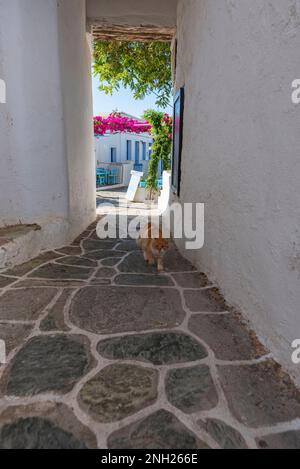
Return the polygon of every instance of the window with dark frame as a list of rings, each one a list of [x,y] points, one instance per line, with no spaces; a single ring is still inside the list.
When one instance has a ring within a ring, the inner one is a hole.
[[[131,140],[127,140],[126,145],[126,157],[127,161],[131,161],[132,157],[132,142]]]

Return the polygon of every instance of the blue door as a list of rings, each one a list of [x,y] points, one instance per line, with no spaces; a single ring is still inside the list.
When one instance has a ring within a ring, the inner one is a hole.
[[[126,145],[127,149],[126,150],[126,154],[127,152],[126,157],[127,161],[130,161],[132,158],[131,154],[132,152],[132,142],[131,140],[127,140]]]
[[[145,161],[146,159],[146,143],[144,142],[142,142],[142,160]]]
[[[117,151],[116,147],[111,147],[111,162],[113,163],[117,162]]]
[[[135,164],[137,165],[139,164],[140,148],[140,144],[139,142],[135,142]]]

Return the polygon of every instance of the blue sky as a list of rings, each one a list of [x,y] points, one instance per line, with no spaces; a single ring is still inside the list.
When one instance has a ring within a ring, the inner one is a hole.
[[[151,95],[147,96],[144,100],[133,100],[132,93],[128,90],[123,88],[118,92],[114,92],[112,96],[111,96],[99,91],[98,86],[99,86],[99,82],[97,78],[93,77],[93,97],[94,115],[100,114],[104,113],[105,114],[112,112],[114,110],[122,111],[135,116],[138,117],[142,116],[144,110],[151,108],[152,109],[158,109],[155,104],[156,95]],[[166,109],[159,109],[169,113],[173,110],[169,107]]]

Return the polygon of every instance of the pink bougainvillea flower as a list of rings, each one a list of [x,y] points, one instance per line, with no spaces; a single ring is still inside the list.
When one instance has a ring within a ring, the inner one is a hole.
[[[138,133],[136,134],[145,133],[149,133],[151,130],[151,125],[147,122],[141,122],[137,120],[124,117],[117,113],[111,113],[108,117],[96,116],[94,118],[94,134],[96,137],[101,136],[108,132],[113,133],[121,132]]]

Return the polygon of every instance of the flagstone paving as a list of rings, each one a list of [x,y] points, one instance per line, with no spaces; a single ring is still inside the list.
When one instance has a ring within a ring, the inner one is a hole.
[[[211,409],[217,406],[218,401],[218,397],[215,386],[212,379],[208,365],[199,365],[192,367],[169,370],[166,377],[166,394],[169,402],[187,414],[191,414],[202,411]]]
[[[158,370],[130,364],[119,363],[107,366],[83,386],[78,396],[79,404],[91,415],[99,422],[112,422],[120,420],[135,413],[139,410],[154,403],[157,398]]]
[[[154,333],[116,337],[100,341],[97,346],[97,350],[99,354],[106,358],[122,360],[134,360],[146,362],[156,365],[163,365],[190,362],[200,360],[207,357],[207,352],[204,347],[200,344],[191,336],[178,332],[154,332]]]
[[[247,445],[244,438],[242,436],[237,430],[233,428],[221,421],[216,419],[208,419],[204,422],[200,421],[198,422],[199,426],[215,439],[218,443],[222,449],[247,449]]]
[[[30,339],[18,353],[17,353],[4,373],[2,383],[2,388],[3,394],[14,396],[29,396],[54,391],[59,394],[66,393],[72,389],[74,385],[89,369],[93,361],[86,338],[82,336],[75,336],[58,334],[50,336],[36,336]]]
[[[168,449],[172,448],[183,449],[207,449],[208,447],[204,442],[197,438],[197,436],[189,430],[171,413],[162,409],[137,422],[135,422],[128,426],[112,434],[108,440],[108,448],[115,449]]]
[[[74,438],[72,434],[68,433],[56,426],[49,420],[34,417],[21,419],[3,426],[0,435],[0,449],[9,449],[12,447],[16,449],[22,449],[24,446],[28,449],[42,449],[47,446],[48,449],[55,449],[59,448],[64,449],[87,449],[87,447],[82,443]]]
[[[121,286],[96,286],[88,286],[77,293],[70,307],[70,319],[72,323],[81,329],[100,334],[111,334],[121,332],[140,331],[161,328],[175,327],[180,325],[184,318],[184,311],[181,304],[179,293],[168,288],[159,288],[155,289],[147,287],[133,288]]]
[[[158,274],[155,268],[147,266],[134,241],[121,239],[99,241],[93,224],[69,246],[62,247],[0,274],[0,338],[6,341],[7,364],[0,366],[0,448],[154,448],[161,449],[250,448],[300,448],[300,394],[290,379],[275,362],[243,320],[226,302],[216,287],[172,246],[165,259],[165,272]]]
[[[67,331],[71,328],[65,323],[64,314],[64,309],[67,302],[74,290],[70,288],[70,289],[65,288],[62,292],[57,300],[53,306],[48,308],[48,314],[41,320],[40,325],[40,331]]]

